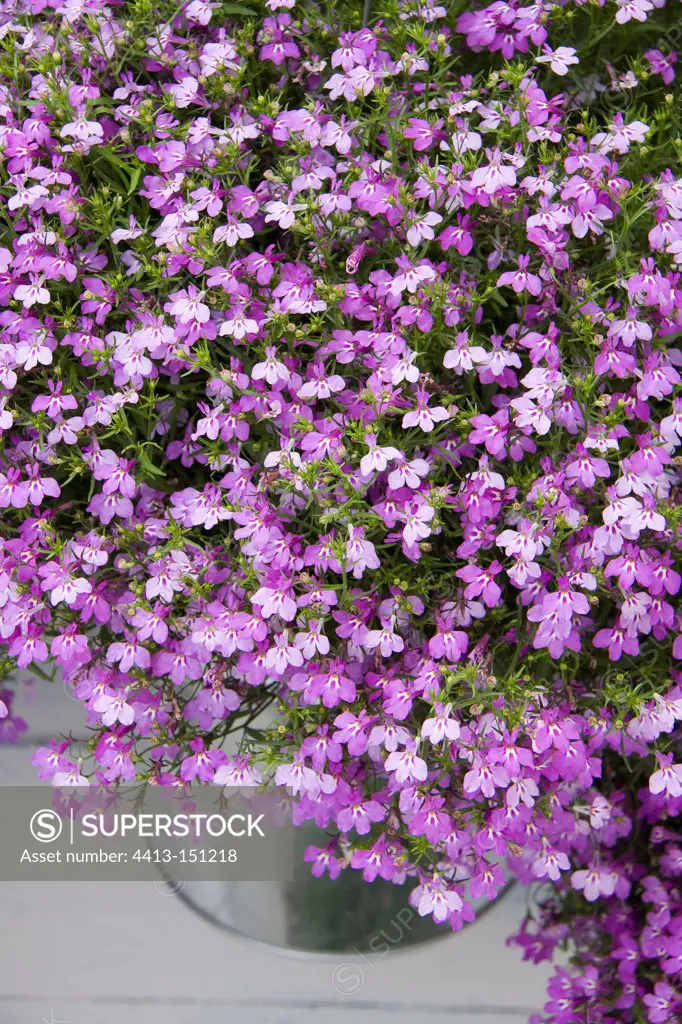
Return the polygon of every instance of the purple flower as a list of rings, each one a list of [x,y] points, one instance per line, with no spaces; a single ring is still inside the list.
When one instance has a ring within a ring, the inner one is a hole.
[[[673,754],[657,754],[659,768],[649,777],[649,791],[654,794],[664,793],[668,797],[678,797],[682,795],[682,764],[673,764]]]

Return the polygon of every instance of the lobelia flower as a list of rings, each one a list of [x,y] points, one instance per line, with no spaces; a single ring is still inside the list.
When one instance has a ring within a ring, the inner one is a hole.
[[[649,777],[649,791],[654,794],[664,793],[669,797],[677,797],[682,795],[682,765],[673,764],[673,754],[657,754],[659,768]]]
[[[458,722],[451,717],[452,705],[443,705],[439,702],[435,702],[434,707],[436,714],[433,718],[429,717],[424,722],[421,729],[421,737],[429,739],[431,743],[438,744],[445,740],[457,740],[460,734],[460,727]]]
[[[601,896],[610,896],[614,893],[618,877],[615,873],[594,868],[589,870],[575,871],[570,878],[572,887],[584,893],[585,899],[589,902],[593,902]]]
[[[463,903],[457,891],[445,889],[438,880],[434,879],[432,883],[426,882],[422,884],[410,894],[410,902],[417,908],[418,914],[423,917],[430,913],[436,922],[444,922],[454,911],[461,910]]]
[[[505,285],[510,285],[515,292],[519,293],[526,290],[532,295],[536,296],[540,295],[542,288],[542,281],[537,275],[533,274],[528,271],[529,257],[522,255],[519,258],[519,269],[515,272],[505,272],[499,277],[497,282],[498,286]]]
[[[305,854],[313,874],[352,872],[414,887],[410,905],[457,930],[473,918],[475,900],[495,898],[509,870],[525,882],[544,881],[535,914],[516,939],[529,959],[549,959],[570,938],[570,957],[551,979],[542,1024],[678,1019],[682,962],[679,852],[682,619],[679,612],[680,536],[682,173],[674,143],[678,102],[673,44],[677,4],[627,0],[591,9],[588,50],[580,12],[537,4],[399,4],[354,30],[330,26],[313,4],[297,14],[293,0],[268,0],[263,14],[245,18],[206,0],[192,0],[178,17],[140,5],[17,5],[1,28],[0,113],[5,198],[0,257],[0,635],[6,671],[58,664],[93,736],[86,750],[64,741],[41,749],[34,762],[42,778],[182,786],[270,785],[293,790],[295,822],[322,825],[329,837]],[[0,740],[13,743],[25,729],[13,699],[23,680],[15,673],[0,688]],[[249,722],[249,752],[228,758],[223,738]],[[60,67],[55,79],[25,61],[28,48]],[[266,734],[257,725],[269,707],[277,720]]]
[[[395,773],[396,780],[400,783],[410,780],[421,781],[427,779],[427,766],[425,761],[417,755],[415,749],[406,749],[402,751],[392,751],[385,760],[386,771]]]
[[[566,75],[570,66],[578,64],[579,60],[577,56],[574,48],[560,46],[554,51],[546,44],[543,45],[543,55],[536,57],[536,62],[549,64],[553,72],[561,76]]]

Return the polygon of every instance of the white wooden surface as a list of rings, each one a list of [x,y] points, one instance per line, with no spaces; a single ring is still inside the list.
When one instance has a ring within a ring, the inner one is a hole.
[[[395,947],[381,959],[370,961],[340,957],[338,961],[299,958],[259,948],[228,935],[195,915],[177,896],[165,895],[151,883],[0,883],[0,1024],[314,1024],[435,1024],[443,1020],[457,1024],[523,1024],[544,1002],[548,969],[523,963],[518,950],[504,943],[523,916],[525,893],[517,886],[473,926],[461,933],[408,951]],[[32,783],[36,777],[30,763],[32,741],[69,728],[81,711],[56,684],[45,692],[42,688],[30,710],[31,730],[26,745],[0,749],[0,785]]]

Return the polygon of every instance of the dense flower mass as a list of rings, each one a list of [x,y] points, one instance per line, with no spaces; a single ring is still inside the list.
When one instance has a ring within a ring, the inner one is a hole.
[[[559,972],[543,1018],[551,1022],[674,1021],[682,1015],[682,843],[676,817],[682,807],[682,671],[680,448],[682,441],[682,149],[676,76],[677,0],[606,0],[605,5],[495,2],[456,14],[431,0],[377,1],[365,26],[361,6],[267,0],[260,12],[214,1],[5,0],[0,9],[0,509],[0,625],[4,674],[56,664],[85,710],[92,739],[81,746],[62,737],[35,754],[40,776],[56,783],[274,783],[294,791],[297,817],[328,829],[329,845],[306,853],[315,874],[360,870],[366,879],[418,880],[412,898],[419,912],[458,928],[473,918],[472,900],[496,895],[505,882],[504,857],[522,879],[550,885],[536,920],[517,939],[538,960],[572,936],[577,973]],[[9,741],[21,731],[10,680],[0,688],[0,735]],[[241,728],[240,754],[227,755],[224,737]]]

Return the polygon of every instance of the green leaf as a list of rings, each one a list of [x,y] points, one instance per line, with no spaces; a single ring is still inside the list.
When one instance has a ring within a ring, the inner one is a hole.
[[[142,165],[140,165],[132,171],[130,179],[130,186],[127,195],[130,196],[134,193],[136,189],[141,175],[142,169]]]
[[[227,3],[221,5],[221,12],[227,14],[235,14],[249,16],[257,16],[257,12],[248,7],[244,7],[237,4]]]
[[[145,446],[138,449],[138,460],[144,472],[148,475],[154,477],[165,477],[165,470],[160,468],[152,463]]]

